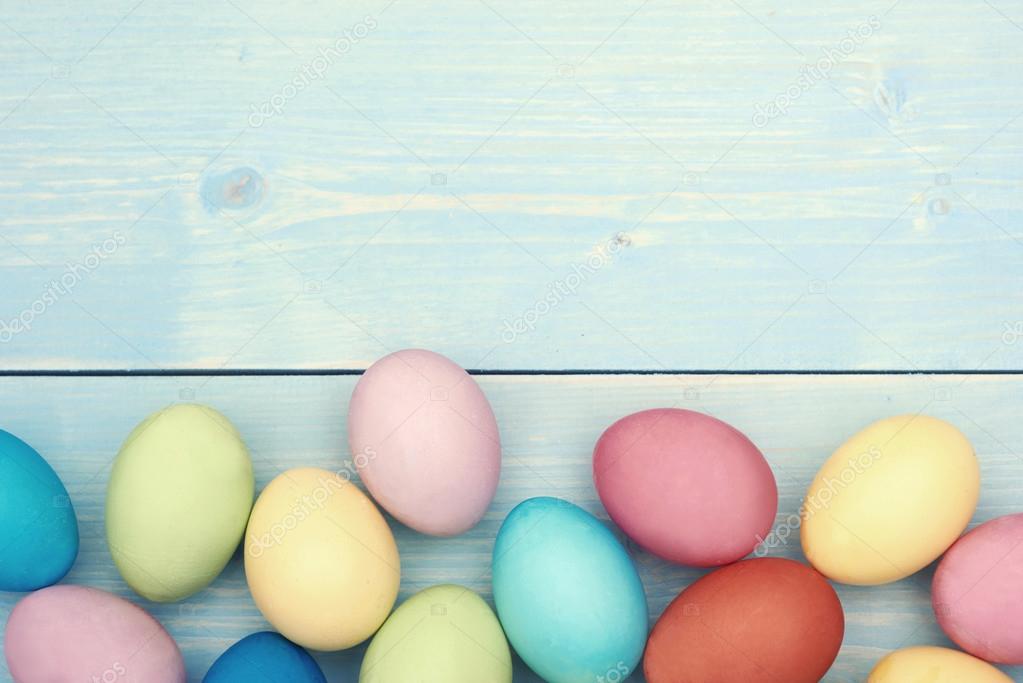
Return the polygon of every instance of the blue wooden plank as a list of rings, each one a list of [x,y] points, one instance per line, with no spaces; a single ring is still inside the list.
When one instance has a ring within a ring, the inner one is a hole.
[[[64,3],[6,5],[0,20],[0,232],[0,368],[249,367],[364,367],[388,349],[415,346],[443,348],[462,365],[490,368],[1022,368],[1022,345],[1002,343],[1023,333],[1017,275],[1022,262],[1023,84],[1018,77],[1023,7],[1009,0],[937,4],[911,0],[781,7],[765,0],[736,3],[564,3],[461,0],[453,3],[168,3],[106,0],[81,7]]]
[[[479,378],[497,415],[504,447],[504,463],[498,495],[480,525],[464,536],[448,539],[426,538],[391,521],[402,557],[401,599],[435,582],[461,582],[491,599],[489,566],[492,543],[503,518],[518,501],[538,494],[564,497],[607,519],[591,483],[590,453],[602,429],[624,414],[653,406],[676,405],[709,412],[736,425],[761,447],[775,472],[780,492],[779,523],[795,511],[818,466],[843,440],[869,422],[889,414],[924,411],[957,424],[975,445],[982,468],[982,496],[972,524],[1019,510],[1023,494],[1023,432],[1016,407],[1023,385],[1019,377],[609,376],[504,376]],[[103,500],[111,462],[125,436],[144,414],[178,400],[198,400],[219,407],[238,427],[252,450],[258,488],[287,468],[310,465],[338,469],[346,456],[345,413],[355,377],[302,377],[10,378],[0,381],[0,426],[23,437],[47,457],[65,482],[80,519],[82,552],[67,581],[101,587],[140,602],[164,623],[184,650],[190,680],[199,680],[214,658],[233,641],[266,625],[249,597],[240,556],[210,588],[179,605],[152,605],[132,595],[113,567],[103,537]],[[906,580],[878,588],[837,587],[848,618],[844,646],[826,682],[862,681],[873,664],[890,649],[916,644],[948,644],[930,613],[930,568]],[[647,591],[652,620],[683,587],[703,572],[668,565],[630,546]],[[332,682],[354,681],[360,651],[317,656]],[[801,559],[796,533],[769,553]],[[19,596],[0,593],[0,620],[4,619]],[[519,665],[516,682],[538,680]],[[1018,680],[1023,680],[1023,668],[1007,669]]]

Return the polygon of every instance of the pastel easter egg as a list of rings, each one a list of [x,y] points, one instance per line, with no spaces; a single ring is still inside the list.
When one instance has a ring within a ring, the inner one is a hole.
[[[60,681],[116,681],[120,683],[186,683],[186,674],[183,660],[175,642],[159,623],[141,608],[117,596],[97,589],[72,585],[58,585],[42,589],[23,598],[15,607],[8,618],[3,645],[9,671],[15,683],[52,683]]]
[[[814,567],[837,582],[860,585],[876,585],[895,581],[915,573],[938,558],[964,530],[974,512],[979,494],[979,466],[970,443],[957,428],[941,420],[923,415],[902,415],[875,422],[848,439],[822,466],[809,488],[802,508],[801,542],[805,554]]]
[[[252,634],[240,640],[225,651],[213,664],[203,679],[203,683],[278,683],[286,681],[290,683],[326,683],[326,678],[313,658],[304,650],[277,633],[267,631]]]
[[[1012,679],[993,666],[977,658],[959,651],[941,647],[921,646],[901,649],[891,653],[879,661],[868,676],[867,683],[1012,683]]]
[[[374,637],[364,657],[359,678],[360,683],[512,683],[512,665],[510,651],[498,619],[484,600],[471,590],[458,585],[438,585],[420,591],[401,604],[387,620]]]
[[[530,668],[549,683],[592,683],[599,680],[623,680],[634,671],[644,650],[649,618],[643,586],[629,555],[608,528],[595,517],[571,503],[556,498],[540,497],[526,500],[513,509],[502,524],[493,549],[492,582],[498,616],[512,646]]]
[[[949,638],[965,651],[987,661],[1008,664],[1023,664],[1023,514],[1013,514],[985,522],[962,537],[947,551],[937,567],[932,584],[932,601],[937,620]]]
[[[76,515],[65,487],[49,464],[28,444],[6,431],[0,430],[0,591],[31,591],[53,584],[66,575],[77,557],[79,538]]]
[[[301,468],[285,471],[270,482],[257,499],[248,524],[245,543],[245,572],[252,597],[265,618],[286,638],[304,647],[325,652],[349,648],[369,638],[385,620],[397,597],[400,575],[399,553],[389,526],[372,501],[347,478],[319,468]]]
[[[610,516],[625,533],[648,551],[675,563],[705,567],[727,564],[748,555],[769,532],[777,511],[778,497],[774,475],[762,454],[744,434],[716,418],[693,411],[669,408],[640,411],[617,421],[602,434],[593,452],[593,475],[598,494]]]
[[[762,558],[741,561],[707,574],[682,591],[665,610],[651,633],[644,658],[644,671],[648,683],[815,683],[825,675],[838,654],[844,634],[844,613],[835,591],[819,573],[801,563],[781,558]]]
[[[254,496],[254,477],[249,453],[237,430],[224,415],[207,406],[180,403],[150,415],[131,432],[115,460],[108,487],[106,503],[106,529],[109,548],[117,567],[127,584],[140,595],[156,602],[179,601],[205,588],[221,573],[241,540]]]
[[[477,383],[463,369],[445,357],[427,350],[411,349],[390,354],[374,363],[358,381],[349,404],[348,423],[349,445],[361,478],[376,501],[402,523],[425,534],[448,536],[459,534],[474,526],[482,518],[494,495],[500,475],[501,449],[495,414]]]

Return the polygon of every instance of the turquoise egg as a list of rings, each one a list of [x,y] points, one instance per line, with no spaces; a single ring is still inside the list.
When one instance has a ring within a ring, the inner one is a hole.
[[[0,591],[31,591],[54,584],[68,573],[78,553],[79,537],[76,516],[65,487],[49,464],[30,446],[10,433],[0,430]]]
[[[203,679],[203,683],[277,683],[285,681],[289,683],[327,683],[324,675],[315,661],[304,649],[274,632],[258,632],[244,638],[233,645],[216,660]]]
[[[498,534],[493,553],[493,592],[499,618],[510,643],[526,664],[549,683],[594,683],[598,681],[622,681],[635,671],[644,649],[648,631],[648,612],[643,586],[629,555],[608,528],[596,518],[574,504],[557,498],[541,497],[524,500],[508,514]]]

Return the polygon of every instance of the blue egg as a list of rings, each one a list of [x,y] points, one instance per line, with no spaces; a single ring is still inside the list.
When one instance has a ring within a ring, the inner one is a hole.
[[[327,683],[324,675],[315,661],[304,649],[274,632],[258,632],[244,638],[233,645],[216,660],[203,679],[203,683],[276,683],[286,681],[290,683]]]
[[[30,446],[10,433],[0,430],[0,591],[31,591],[54,584],[66,575],[78,554],[79,538],[76,516],[65,487],[49,464]]]
[[[499,617],[509,641],[526,664],[549,683],[594,683],[598,681],[622,681],[635,671],[644,649],[648,631],[648,612],[644,590],[634,564],[612,532],[594,516],[567,501],[546,497],[526,499],[510,512],[499,531],[493,553],[493,593]]]

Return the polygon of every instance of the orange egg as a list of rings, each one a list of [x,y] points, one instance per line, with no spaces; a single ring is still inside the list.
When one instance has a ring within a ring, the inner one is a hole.
[[[820,574],[806,565],[782,558],[763,558],[742,561],[714,571],[691,584],[670,604],[653,629],[647,645],[643,666],[648,683],[815,683],[823,677],[838,654],[844,633],[844,617],[841,604],[834,590]]]

